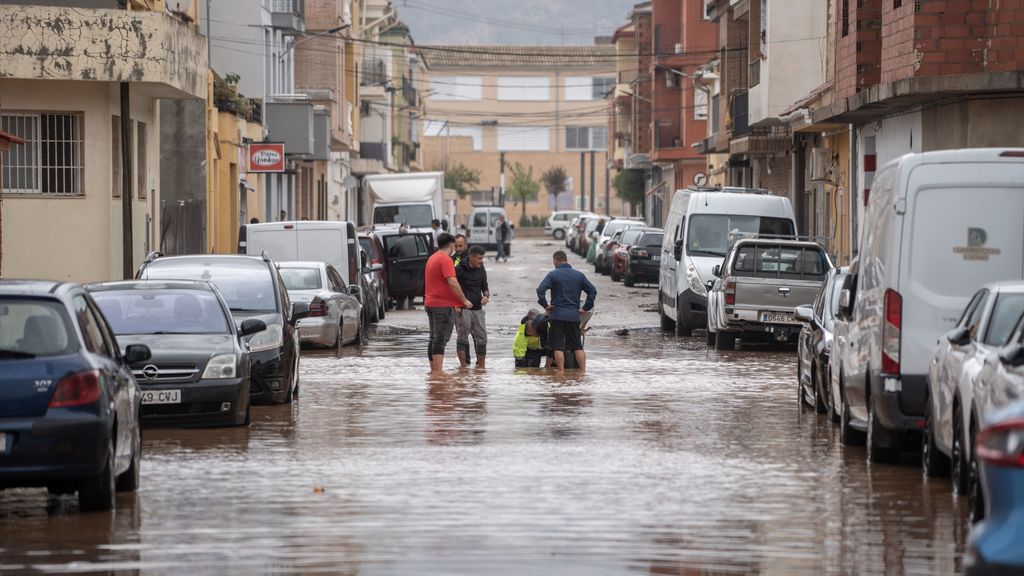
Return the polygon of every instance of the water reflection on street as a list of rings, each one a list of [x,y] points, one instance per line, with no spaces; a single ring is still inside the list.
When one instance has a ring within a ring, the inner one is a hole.
[[[966,535],[964,512],[943,482],[922,483],[917,466],[866,466],[864,449],[842,449],[834,426],[797,406],[793,351],[713,352],[696,339],[676,339],[651,331],[620,337],[609,332],[593,334],[587,375],[512,369],[510,331],[493,334],[488,368],[427,376],[423,335],[381,329],[364,351],[346,348],[341,357],[319,352],[303,355],[300,395],[295,405],[254,409],[251,429],[146,430],[141,491],[119,499],[115,514],[79,514],[73,497],[48,499],[43,490],[0,491],[0,572],[153,573],[529,574],[534,573],[605,574],[825,573],[948,574],[958,570]]]

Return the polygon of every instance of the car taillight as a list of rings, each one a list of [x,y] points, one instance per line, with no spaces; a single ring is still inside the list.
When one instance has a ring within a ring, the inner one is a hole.
[[[891,289],[885,292],[884,303],[884,323],[882,329],[882,364],[881,369],[882,373],[896,375],[900,374],[902,313],[902,296],[897,292]]]
[[[724,283],[725,301],[726,305],[735,305],[735,295],[736,283],[733,281],[728,281]]]
[[[981,431],[977,441],[977,456],[986,463],[998,466],[1024,468],[1024,418],[1020,418],[998,424]]]
[[[645,258],[649,256],[649,253],[645,250],[635,249],[630,250],[630,255],[634,257],[641,257]]]
[[[327,304],[319,297],[315,297],[310,304],[309,309],[309,317],[322,317],[328,315],[328,311]]]
[[[100,382],[101,376],[99,371],[87,371],[68,375],[60,380],[52,397],[49,404],[49,408],[61,408],[87,405],[97,403],[100,397]]]

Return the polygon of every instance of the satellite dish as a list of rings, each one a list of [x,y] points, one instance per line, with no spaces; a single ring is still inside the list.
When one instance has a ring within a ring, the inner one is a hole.
[[[343,185],[350,190],[358,188],[359,184],[359,180],[356,176],[349,174],[351,175],[346,176],[343,181]]]

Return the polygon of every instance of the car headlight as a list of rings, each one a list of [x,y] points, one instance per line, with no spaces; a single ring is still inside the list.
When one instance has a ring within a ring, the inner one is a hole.
[[[208,363],[202,377],[204,379],[216,379],[235,378],[237,361],[235,354],[224,354],[213,357]]]
[[[700,296],[707,297],[707,290],[702,281],[699,275],[699,273],[693,265],[689,265],[686,270],[688,284],[691,290],[696,294]]]
[[[281,347],[283,340],[283,331],[281,325],[277,324],[269,324],[265,331],[257,333],[249,342],[250,350],[254,352],[269,350]]]

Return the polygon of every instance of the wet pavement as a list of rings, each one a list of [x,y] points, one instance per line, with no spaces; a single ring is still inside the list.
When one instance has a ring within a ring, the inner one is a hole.
[[[863,448],[843,449],[834,426],[797,405],[793,350],[706,351],[702,338],[677,339],[654,330],[658,317],[648,311],[657,292],[613,287],[606,278],[599,280],[599,313],[587,344],[591,354],[587,374],[556,375],[538,370],[515,371],[510,356],[514,319],[532,299],[531,291],[547,264],[490,265],[493,291],[508,294],[493,305],[489,368],[428,376],[420,310],[389,315],[364,349],[346,348],[340,357],[326,352],[304,353],[301,366],[301,393],[295,405],[255,408],[251,428],[145,431],[141,491],[120,497],[115,514],[79,514],[73,497],[50,498],[41,490],[0,491],[0,572],[96,573],[569,574],[952,574],[959,570],[966,533],[964,504],[949,493],[948,481],[922,482],[918,466],[868,466]],[[517,259],[546,256],[554,247],[534,243],[517,250]],[[627,336],[614,333],[622,325],[633,327]]]

